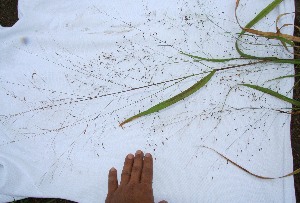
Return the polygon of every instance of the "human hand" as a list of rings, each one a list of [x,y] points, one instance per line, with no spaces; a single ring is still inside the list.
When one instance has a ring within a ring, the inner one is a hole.
[[[144,156],[142,151],[138,150],[135,155],[129,153],[125,159],[125,160],[121,176],[121,181],[119,186],[118,184],[117,175],[117,171],[115,168],[111,168],[109,172],[108,181],[108,192],[107,197],[105,203],[154,203],[154,199],[152,186],[153,174],[153,160],[151,154],[147,153]],[[167,203],[165,201],[161,202]]]

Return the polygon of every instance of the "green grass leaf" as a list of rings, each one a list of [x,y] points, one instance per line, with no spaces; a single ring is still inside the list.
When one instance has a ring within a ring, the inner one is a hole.
[[[281,63],[296,64],[300,64],[300,60],[298,59],[283,59],[275,58],[277,59],[272,59],[271,62],[276,63]],[[257,58],[260,59],[262,58]]]
[[[278,63],[285,63],[296,64],[300,64],[300,60],[298,59],[282,59],[275,57],[259,57],[250,55],[245,53],[239,48],[239,43],[238,45],[239,39],[240,37],[245,34],[246,30],[242,30],[238,37],[235,44],[235,48],[242,58],[252,59],[267,60],[271,62]],[[275,0],[267,6],[247,24],[246,24],[245,28],[249,28],[253,27],[253,26],[267,15],[283,1],[284,0]],[[288,44],[293,44],[293,42],[287,39],[283,38],[279,38],[279,40]]]
[[[296,74],[298,75],[287,75],[279,77],[277,77],[273,79],[268,80],[265,82],[270,82],[270,81],[282,79],[286,78],[295,77],[300,77],[300,74]]]
[[[292,41],[282,37],[280,37],[278,35],[277,39],[281,41],[283,45],[284,43],[288,44],[293,47],[295,46],[295,43]]]
[[[247,59],[264,60],[275,63],[281,63],[296,64],[300,64],[300,60],[298,59],[282,59],[275,57],[262,57],[254,56],[247,54],[240,49],[239,44],[239,38],[240,38],[244,35],[246,35],[246,30],[243,29],[240,33],[239,32],[238,38],[235,43],[235,47],[238,53],[240,54],[241,58],[223,58],[219,59],[207,58],[193,55],[182,52],[179,52],[182,54],[198,60],[201,60],[213,62],[224,62],[241,59]],[[245,28],[249,28],[253,27],[253,26],[267,15],[283,1],[284,0],[275,0],[267,6],[246,25]],[[275,36],[272,38],[275,38],[279,40],[284,44],[288,44],[292,46],[294,45],[293,41],[286,39],[282,37]]]
[[[266,7],[245,26],[245,28],[250,28],[252,27],[263,18],[268,14],[284,0],[275,0]],[[244,32],[243,30],[242,33]]]
[[[137,118],[151,114],[159,111],[172,105],[185,98],[186,98],[194,93],[207,84],[214,74],[215,74],[216,70],[213,70],[206,76],[189,88],[182,92],[176,95],[171,98],[160,103],[142,112],[127,119],[121,123],[120,124],[121,127],[125,124],[132,121]]]
[[[206,58],[202,57],[189,54],[183,52],[179,52],[182,54],[198,60],[201,60],[213,62],[225,62],[233,60],[242,59],[240,58],[232,58],[216,59]]]
[[[241,85],[249,87],[265,93],[273,96],[279,99],[295,105],[296,106],[300,107],[300,101],[295,100],[287,97],[274,91],[267,88],[262,87],[260,86],[248,84],[239,84]]]

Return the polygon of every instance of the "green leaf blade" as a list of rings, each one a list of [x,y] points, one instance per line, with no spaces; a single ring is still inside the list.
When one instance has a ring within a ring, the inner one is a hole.
[[[279,93],[274,91],[267,88],[262,87],[260,86],[248,84],[239,84],[241,85],[252,88],[253,89],[260,91],[275,97],[281,100],[285,101],[294,105],[300,107],[300,101],[295,100],[287,97]]]
[[[207,84],[215,73],[217,71],[215,70],[214,70],[209,74],[193,85],[184,91],[152,107],[142,112],[127,119],[121,123],[120,124],[121,127],[125,124],[134,120],[134,119],[154,113],[166,108],[191,95]]]
[[[272,2],[260,12],[248,23],[246,24],[245,28],[250,28],[252,27],[263,18],[267,15],[284,0],[275,0]],[[239,47],[238,42],[240,37],[245,34],[246,31],[244,30],[242,30],[238,37],[238,38],[235,43],[235,47],[237,51],[240,55],[241,57],[251,59],[265,59],[262,57],[258,57],[247,54],[242,51]]]
[[[268,80],[265,82],[275,81],[273,80],[278,80],[286,78],[296,77],[300,77],[300,74],[295,74],[297,75],[288,75],[277,77],[273,79]]]
[[[245,27],[246,28],[251,28],[253,26],[263,18],[267,15],[276,7],[284,0],[275,0],[272,2],[266,7],[249,22]]]
[[[231,58],[217,59],[207,58],[193,55],[182,52],[179,52],[182,54],[195,59],[200,60],[208,61],[213,62],[226,62],[228,61],[242,59],[240,58]]]

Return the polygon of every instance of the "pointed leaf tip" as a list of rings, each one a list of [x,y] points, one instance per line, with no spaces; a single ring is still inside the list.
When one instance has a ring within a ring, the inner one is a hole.
[[[187,97],[194,93],[207,84],[214,74],[215,74],[216,70],[213,70],[206,76],[189,88],[182,92],[156,105],[146,110],[127,119],[119,124],[120,128],[121,127],[125,124],[130,122],[135,119],[140,118],[138,117],[144,116],[157,112],[170,106]]]

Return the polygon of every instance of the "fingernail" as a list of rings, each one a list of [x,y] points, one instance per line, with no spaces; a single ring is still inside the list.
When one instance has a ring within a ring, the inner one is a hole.
[[[151,157],[151,154],[150,153],[146,153],[145,156],[146,157]]]
[[[117,170],[113,167],[109,170],[111,171],[115,171]]]
[[[132,154],[128,154],[127,157],[129,159],[133,159],[134,157],[134,155]]]
[[[141,150],[137,150],[136,153],[136,155],[139,155],[143,152]]]

